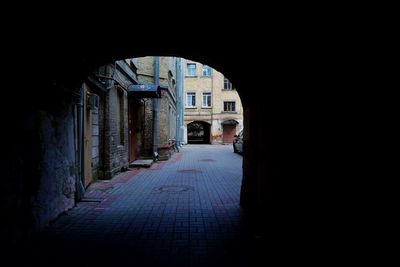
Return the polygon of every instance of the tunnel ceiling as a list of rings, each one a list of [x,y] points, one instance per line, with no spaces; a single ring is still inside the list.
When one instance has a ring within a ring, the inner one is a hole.
[[[61,27],[53,21],[47,21],[45,30],[39,27],[25,28],[9,43],[16,46],[3,49],[10,57],[10,62],[14,67],[16,79],[20,78],[18,74],[23,73],[23,78],[28,82],[35,82],[29,86],[40,85],[34,90],[42,90],[42,84],[52,85],[61,84],[66,88],[79,87],[84,79],[97,67],[121,59],[145,56],[178,56],[206,64],[219,71],[229,78],[233,84],[238,90],[244,107],[248,105],[251,95],[269,93],[288,79],[296,80],[287,73],[293,74],[300,69],[293,55],[298,54],[300,50],[299,39],[293,40],[291,35],[285,32],[274,35],[270,32],[253,32],[248,29],[227,23],[222,25],[218,22],[207,37],[204,31],[186,31],[177,26],[181,30],[176,30],[174,25],[168,28],[160,27],[158,32],[153,28],[141,28],[140,21],[131,21],[131,24],[123,24],[123,20],[117,22],[96,20],[90,25],[80,25],[79,19],[75,21],[72,28],[67,24]],[[23,67],[28,68],[29,72],[22,72],[21,63]],[[30,29],[34,33],[33,37],[26,34]],[[50,23],[58,26],[50,28]],[[32,92],[31,97],[35,97]]]

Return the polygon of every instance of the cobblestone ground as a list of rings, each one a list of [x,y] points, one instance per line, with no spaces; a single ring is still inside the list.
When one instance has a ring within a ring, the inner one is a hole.
[[[234,153],[231,146],[213,145],[186,145],[168,161],[154,164],[150,169],[134,169],[123,173],[109,181],[100,181],[90,186],[84,198],[87,202],[82,202],[55,221],[37,240],[27,259],[41,266],[229,266],[251,266],[250,244],[247,224],[239,204],[240,189],[242,177],[242,156]]]

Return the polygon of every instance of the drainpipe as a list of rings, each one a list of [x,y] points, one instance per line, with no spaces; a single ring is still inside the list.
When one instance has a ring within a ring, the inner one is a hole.
[[[178,116],[177,135],[177,139],[179,147],[181,147],[183,142],[183,128],[184,114],[183,107],[184,103],[183,98],[184,100],[183,91],[183,79],[182,62],[182,58],[178,58],[177,65],[178,72],[177,77],[177,81],[178,89],[177,87],[178,95],[178,110],[179,118]]]
[[[213,114],[214,108],[214,79],[213,74],[214,76],[214,72],[215,71],[211,70],[211,102],[211,119],[210,136],[210,144],[213,144],[214,140],[213,139],[213,132],[214,118]]]
[[[158,122],[158,98],[154,98],[153,103],[153,160],[156,161],[158,160],[158,130],[157,126]],[[159,67],[160,59],[157,55],[157,57],[155,57],[154,68],[154,83],[158,88],[159,82]]]
[[[180,116],[181,118],[180,110],[180,100],[181,102],[180,93],[180,83],[179,85],[180,79],[180,73],[179,62],[180,58],[176,58],[175,66],[176,72],[176,145],[180,147]]]

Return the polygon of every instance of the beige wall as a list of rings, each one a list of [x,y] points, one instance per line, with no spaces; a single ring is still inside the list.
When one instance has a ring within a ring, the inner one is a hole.
[[[176,139],[176,75],[176,57],[160,57],[159,74],[159,84],[166,88],[161,91],[162,97],[158,101],[157,135],[159,154],[160,158],[167,159],[169,151],[165,149],[168,145],[169,139]],[[137,77],[139,82],[154,83],[154,62],[155,60],[153,56],[135,58],[131,60],[137,66]],[[153,144],[153,134],[152,130],[153,116],[153,99],[146,99],[147,106],[145,116],[145,120],[146,128],[151,129],[151,131],[147,131],[144,137],[146,144]],[[168,72],[172,74],[171,79],[169,79]],[[148,146],[147,150],[152,149],[152,146]]]
[[[132,61],[136,65],[137,69],[137,76],[138,80],[142,82],[153,83],[154,81],[154,57],[141,57],[139,58],[133,58]]]
[[[184,86],[185,120],[185,126],[192,121],[206,121],[212,125],[211,133],[212,137],[212,143],[222,143],[222,134],[223,128],[221,123],[227,120],[235,120],[239,123],[236,129],[238,133],[243,127],[243,110],[240,98],[236,90],[224,90],[224,75],[216,70],[212,68],[211,77],[203,77],[202,72],[203,64],[189,60],[184,60],[184,69],[185,73]],[[206,108],[202,107],[202,100],[204,92],[211,92],[212,98],[212,104],[210,108]],[[187,103],[187,93],[196,93],[196,106],[193,108],[188,108]],[[224,112],[224,101],[234,101],[236,106],[236,112]],[[192,77],[187,76],[187,63],[192,64],[196,64],[196,76]],[[185,138],[187,138],[187,134],[185,130]],[[187,144],[187,139],[184,140]]]

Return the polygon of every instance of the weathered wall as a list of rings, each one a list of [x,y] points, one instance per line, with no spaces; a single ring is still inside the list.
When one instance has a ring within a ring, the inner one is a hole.
[[[162,90],[161,93],[162,97],[158,102],[159,107],[158,112],[158,146],[160,147],[164,146],[168,144],[169,119],[168,112],[169,102],[168,93],[166,90]]]
[[[106,116],[105,139],[105,161],[104,165],[105,169],[105,178],[110,179],[124,168],[128,168],[128,137],[127,92],[120,87],[114,86],[107,92],[106,101]],[[122,110],[120,109],[122,104]],[[121,130],[123,133],[121,136]]]
[[[153,141],[153,99],[148,98],[145,102],[144,108],[144,112],[145,120],[144,118],[143,139],[143,150],[140,155],[140,156],[145,157],[152,157]]]
[[[39,113],[40,129],[40,138],[42,153],[40,165],[41,174],[41,178],[36,196],[34,198],[33,211],[33,215],[35,223],[39,228],[43,228],[50,221],[66,210],[73,207],[74,203],[75,183],[75,168],[73,118],[72,107],[68,107],[56,115],[45,112]]]
[[[28,92],[21,98],[20,91],[14,90],[12,99],[18,100],[18,109],[14,109],[11,115],[8,110],[3,110],[3,122],[12,130],[3,132],[3,139],[0,168],[2,179],[2,191],[0,198],[3,212],[0,231],[3,240],[8,240],[7,244],[11,245],[23,240],[34,232],[45,227],[61,213],[74,206],[76,172],[74,142],[74,105],[71,92],[52,85],[43,85],[42,92]],[[49,101],[49,94],[55,101]]]
[[[162,90],[162,98],[158,100],[159,105],[158,120],[158,149],[160,159],[168,159],[173,151],[169,145],[169,139],[176,139],[176,104],[175,100],[171,94],[169,90]]]
[[[146,98],[143,108],[144,110],[144,117],[142,133],[143,133],[142,138],[143,142],[141,146],[139,156],[145,158],[152,158],[153,140],[153,99],[149,98]],[[133,58],[132,60],[137,67],[137,77],[139,82],[152,83],[154,82],[154,57],[140,57],[138,58]]]
[[[148,56],[149,57],[145,57],[133,58],[132,60],[135,64],[137,67],[137,77],[139,81],[144,82],[153,83],[154,81],[154,57]]]
[[[91,92],[97,94],[99,97],[99,108],[96,110],[91,110],[92,126],[92,148],[91,153],[93,166],[92,164],[92,170],[93,180],[102,179],[104,178],[104,172],[103,159],[104,155],[103,151],[104,147],[104,103],[105,105],[104,98],[104,92],[100,92],[99,90],[95,90],[91,88]]]
[[[159,159],[169,159],[171,151],[168,147],[168,139],[176,139],[176,62],[176,58],[172,57],[160,57],[159,74],[159,84],[165,88],[161,92],[161,97],[158,101],[157,136]],[[143,138],[144,142],[144,148],[141,154],[142,157],[148,157],[152,156],[153,142],[153,99],[147,99],[145,106],[145,113],[144,134]],[[154,83],[154,57],[142,57],[133,59],[132,60],[136,65],[138,69],[137,72],[139,82]]]
[[[177,119],[176,121],[177,116],[176,105],[173,105],[170,101],[168,110],[169,116],[169,136],[167,136],[171,139],[176,139],[177,135]]]

